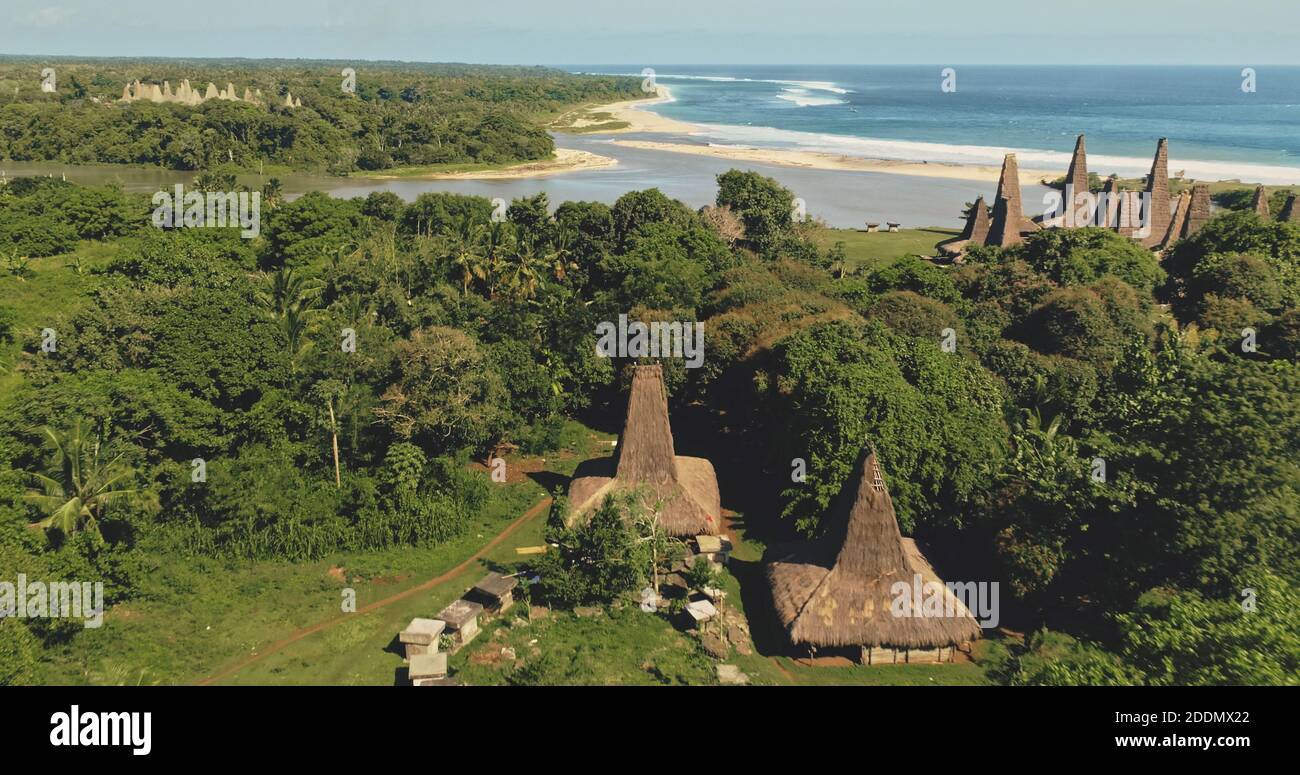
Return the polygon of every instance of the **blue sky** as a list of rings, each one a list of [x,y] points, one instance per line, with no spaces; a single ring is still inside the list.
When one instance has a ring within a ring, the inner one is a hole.
[[[1300,63],[1300,2],[1293,0],[894,0],[476,0],[409,2],[394,0],[231,0],[193,3],[150,0],[56,0],[50,3],[6,0],[0,35],[0,53],[108,56],[262,57],[407,60],[521,64],[600,63],[648,64],[779,63],[1217,64],[1246,65]]]

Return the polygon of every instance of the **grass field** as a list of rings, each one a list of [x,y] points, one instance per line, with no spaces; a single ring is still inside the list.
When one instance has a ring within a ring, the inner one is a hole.
[[[822,249],[831,248],[836,242],[843,242],[850,265],[856,268],[872,268],[890,263],[907,255],[931,256],[936,253],[936,244],[956,236],[960,231],[935,227],[903,229],[897,232],[879,232],[869,233],[852,229],[823,229],[814,234],[814,239]]]
[[[461,594],[495,564],[515,559],[514,546],[539,544],[546,514],[544,509],[494,551],[444,584],[374,612],[342,615],[343,589],[355,589],[357,608],[408,590],[461,564],[548,493],[537,478],[512,473],[507,483],[498,486],[482,519],[459,538],[438,546],[341,555],[310,563],[224,561],[213,559],[153,557],[139,599],[109,609],[102,628],[81,631],[68,643],[46,653],[44,683],[193,683],[207,678],[302,629],[334,618],[343,620],[227,678],[227,683],[369,684],[393,682],[395,656],[384,650],[412,616],[430,616]],[[547,469],[566,474],[597,446],[609,447],[574,423],[565,431],[566,447],[547,459]]]

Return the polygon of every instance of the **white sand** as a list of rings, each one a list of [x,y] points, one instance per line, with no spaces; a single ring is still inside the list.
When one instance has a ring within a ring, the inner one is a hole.
[[[498,169],[473,171],[449,172],[433,172],[411,175],[366,175],[371,178],[384,179],[436,180],[519,179],[540,177],[580,170],[607,168],[619,164],[616,159],[576,149],[556,148],[553,159],[524,163]]]

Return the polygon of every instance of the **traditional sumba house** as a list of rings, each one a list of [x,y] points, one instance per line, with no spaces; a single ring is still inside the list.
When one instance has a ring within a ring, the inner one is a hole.
[[[1070,228],[1069,227],[1094,225],[1094,212],[1095,202],[1091,203],[1087,196],[1090,192],[1086,156],[1085,136],[1081,134],[1077,136],[1075,148],[1065,178],[1065,189],[1062,199],[1062,210],[1058,217],[1049,219],[1044,217],[1045,225]]]
[[[1172,212],[1168,176],[1168,140],[1162,137],[1158,142],[1157,149],[1147,181],[1146,189],[1149,212],[1146,217],[1149,232],[1142,242],[1145,247],[1152,248],[1162,247],[1173,241],[1169,239],[1169,230]]]
[[[1267,191],[1263,185],[1258,185],[1255,190],[1253,201],[1253,209],[1261,218],[1266,219],[1270,218],[1270,211]]]
[[[1005,154],[993,208],[993,214],[985,244],[1001,247],[1008,247],[1022,242],[1023,234],[1038,230],[1039,226],[1031,219],[1025,217],[1023,211],[1017,159],[1015,154]]]
[[[982,195],[976,199],[969,212],[964,229],[958,237],[941,243],[936,246],[943,255],[955,260],[960,261],[968,245],[983,245],[987,239],[990,227],[988,208]]]
[[[912,540],[902,538],[893,506],[874,449],[863,449],[853,472],[831,509],[829,531],[822,540],[810,543],[802,552],[770,564],[767,573],[778,618],[793,645],[819,649],[852,649],[865,664],[952,661],[954,647],[979,637],[980,627],[963,603],[941,582]],[[898,606],[900,584],[910,590],[923,585],[943,597],[938,613],[926,607]]]
[[[1189,237],[1201,229],[1211,216],[1211,204],[1209,188],[1208,184],[1195,184],[1192,189],[1187,219],[1181,237]]]
[[[1294,195],[1289,195],[1286,200],[1278,216],[1278,220],[1285,222],[1300,222],[1300,208],[1297,207],[1297,197]]]
[[[614,457],[587,461],[578,466],[569,489],[570,524],[600,505],[606,496],[617,491],[635,490],[646,494],[648,505],[658,506],[660,524],[670,536],[716,535],[720,533],[720,495],[714,468],[707,459],[676,455],[669,420],[666,394],[661,365],[634,366],[626,420]]]

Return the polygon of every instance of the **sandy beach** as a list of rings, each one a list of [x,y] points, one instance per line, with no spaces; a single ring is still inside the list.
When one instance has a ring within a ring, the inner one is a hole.
[[[636,140],[616,140],[612,143],[621,146],[680,153],[809,169],[873,172],[980,182],[996,182],[1000,174],[1000,167],[872,159],[819,152],[745,147],[724,145],[699,145],[669,142]],[[1062,171],[1020,170],[1021,184],[1030,185],[1060,177]]]
[[[519,164],[497,169],[450,172],[431,171],[426,173],[416,172],[398,175],[366,174],[367,178],[386,180],[478,180],[535,178],[576,171],[606,168],[616,166],[618,161],[612,158],[581,150],[562,148],[556,148],[553,159]]]
[[[975,182],[996,182],[1000,174],[1000,167],[876,159],[823,152],[761,148],[741,145],[701,145],[677,142],[649,140],[614,140],[613,144],[631,148],[708,156],[718,158],[808,169],[874,172]],[[658,85],[656,98],[624,101],[593,108],[590,112],[610,115],[605,121],[627,122],[627,127],[606,131],[600,134],[652,133],[681,135],[700,133],[701,127],[690,123],[664,117],[652,112],[653,106],[672,101],[672,94],[666,86]],[[1019,174],[1022,184],[1030,185],[1060,177],[1064,171],[1022,169]],[[582,120],[572,124],[576,128],[583,128]]]
[[[696,125],[664,117],[650,111],[653,106],[672,101],[672,94],[666,86],[657,85],[655,98],[631,100],[613,103],[592,109],[592,112],[609,113],[612,121],[625,122],[629,125],[621,129],[609,130],[609,134],[640,132],[653,133],[691,133],[698,130]]]

